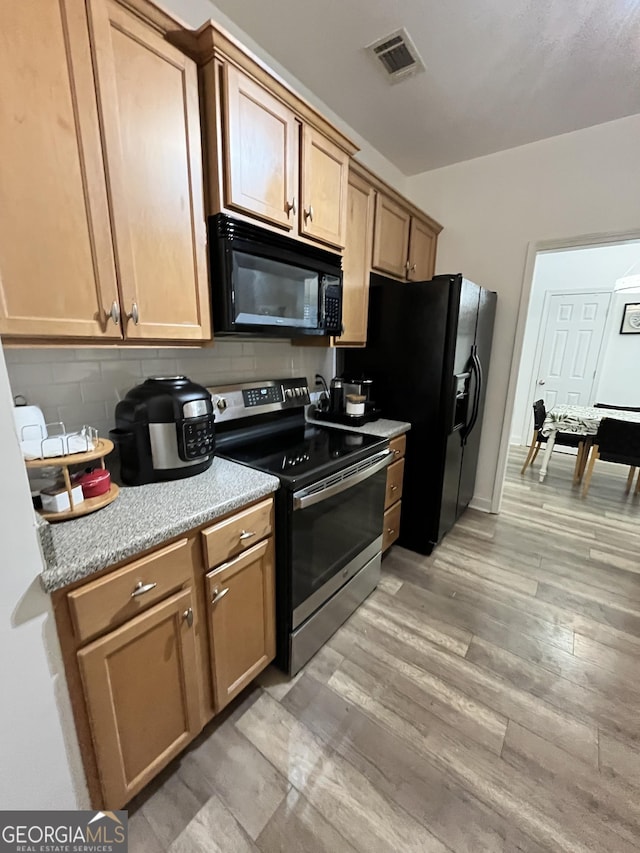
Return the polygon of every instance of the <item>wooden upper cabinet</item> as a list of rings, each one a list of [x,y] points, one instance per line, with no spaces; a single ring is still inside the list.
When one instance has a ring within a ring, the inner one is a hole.
[[[223,708],[252,680],[262,671],[275,656],[274,552],[273,538],[269,537],[230,562],[224,564],[206,575],[211,651],[211,669],[214,688],[216,710]]]
[[[0,111],[0,138],[2,142],[2,160],[0,164],[0,331],[1,335],[120,338],[120,328],[108,319],[111,308],[118,298],[87,21],[84,4],[73,0],[43,3],[37,0],[3,3],[0,31],[0,76],[3,81]],[[34,34],[44,34],[35,45]]]
[[[346,243],[343,258],[343,318],[344,332],[336,341],[336,346],[354,346],[366,344],[369,288],[373,231],[374,205],[374,189],[362,178],[351,170],[348,181]]]
[[[130,339],[202,340],[211,336],[207,270],[197,72],[196,64],[164,40],[161,35],[111,0],[89,0],[99,101],[106,156],[125,336]]]
[[[379,191],[376,196],[374,242],[372,267],[377,270],[399,278],[405,278],[406,274],[409,246],[410,212]]]
[[[427,223],[413,216],[411,220],[409,251],[407,278],[414,281],[425,281],[431,279],[434,274],[437,236]]]
[[[297,212],[299,145],[299,124],[293,112],[261,86],[233,65],[227,64],[223,70],[224,89],[223,116],[225,138],[223,143],[225,179],[224,184],[225,206],[249,214],[289,230],[297,226]]]
[[[334,143],[309,125],[302,125],[301,210],[300,229],[302,234],[339,248],[343,248],[345,244],[346,218],[346,206],[349,164],[348,155]]]
[[[174,595],[82,649],[77,654],[99,767],[104,806],[111,809],[119,809],[190,742],[200,729],[199,700],[200,693],[191,592],[187,590]]]

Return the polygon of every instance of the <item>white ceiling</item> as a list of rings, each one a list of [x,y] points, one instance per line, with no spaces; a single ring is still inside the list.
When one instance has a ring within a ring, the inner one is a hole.
[[[392,162],[409,175],[640,112],[640,0],[441,0],[215,0],[215,5]],[[401,26],[406,26],[427,66],[427,72],[390,86],[362,48]]]

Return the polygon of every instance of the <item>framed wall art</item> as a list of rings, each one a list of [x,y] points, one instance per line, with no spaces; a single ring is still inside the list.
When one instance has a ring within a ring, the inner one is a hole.
[[[620,334],[640,334],[640,303],[627,303],[624,308],[621,326],[620,330]]]

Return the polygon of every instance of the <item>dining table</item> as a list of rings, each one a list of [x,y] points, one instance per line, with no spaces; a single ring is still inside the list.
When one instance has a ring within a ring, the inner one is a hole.
[[[640,423],[640,412],[634,412],[618,409],[603,408],[592,406],[585,406],[564,404],[555,406],[548,411],[541,431],[542,435],[547,438],[539,478],[540,483],[544,481],[558,432],[574,434],[588,438],[597,434],[600,423],[604,418]]]

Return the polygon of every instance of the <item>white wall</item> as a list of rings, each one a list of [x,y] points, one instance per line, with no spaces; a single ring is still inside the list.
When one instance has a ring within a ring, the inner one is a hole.
[[[437,272],[463,272],[467,277],[498,292],[498,309],[477,482],[475,506],[497,509],[503,476],[503,465],[508,445],[512,401],[507,411],[507,396],[528,248],[531,243],[572,238],[582,235],[640,231],[640,114],[616,121],[418,175],[408,181],[407,192],[421,206],[445,226],[439,238]]]
[[[613,293],[605,336],[606,344],[597,377],[594,396],[597,402],[640,407],[640,334],[619,334],[625,303],[640,303],[640,287],[633,289],[627,289]]]
[[[2,545],[2,557],[0,561],[0,655],[3,684],[0,707],[0,809],[57,809],[70,808],[85,802],[82,776],[77,772],[72,774],[71,767],[78,767],[78,750],[70,720],[69,706],[49,599],[40,588],[38,576],[42,568],[41,556],[35,534],[34,518],[25,470],[14,431],[9,384],[0,346],[0,541]]]
[[[543,322],[546,295],[550,292],[613,292],[616,281],[633,269],[640,268],[640,241],[542,252],[537,255],[530,297],[511,431],[511,442],[518,444],[528,444],[531,438],[532,416],[532,381],[536,367],[537,348],[541,326]],[[612,367],[617,361],[617,348],[619,333],[621,310],[612,302],[603,336],[601,354],[591,403],[601,396],[603,402],[618,389],[618,379],[612,384]],[[636,357],[622,360],[615,369],[615,373],[637,384],[640,377],[640,336],[626,348],[630,354],[636,353]],[[616,397],[619,405],[628,405]]]

